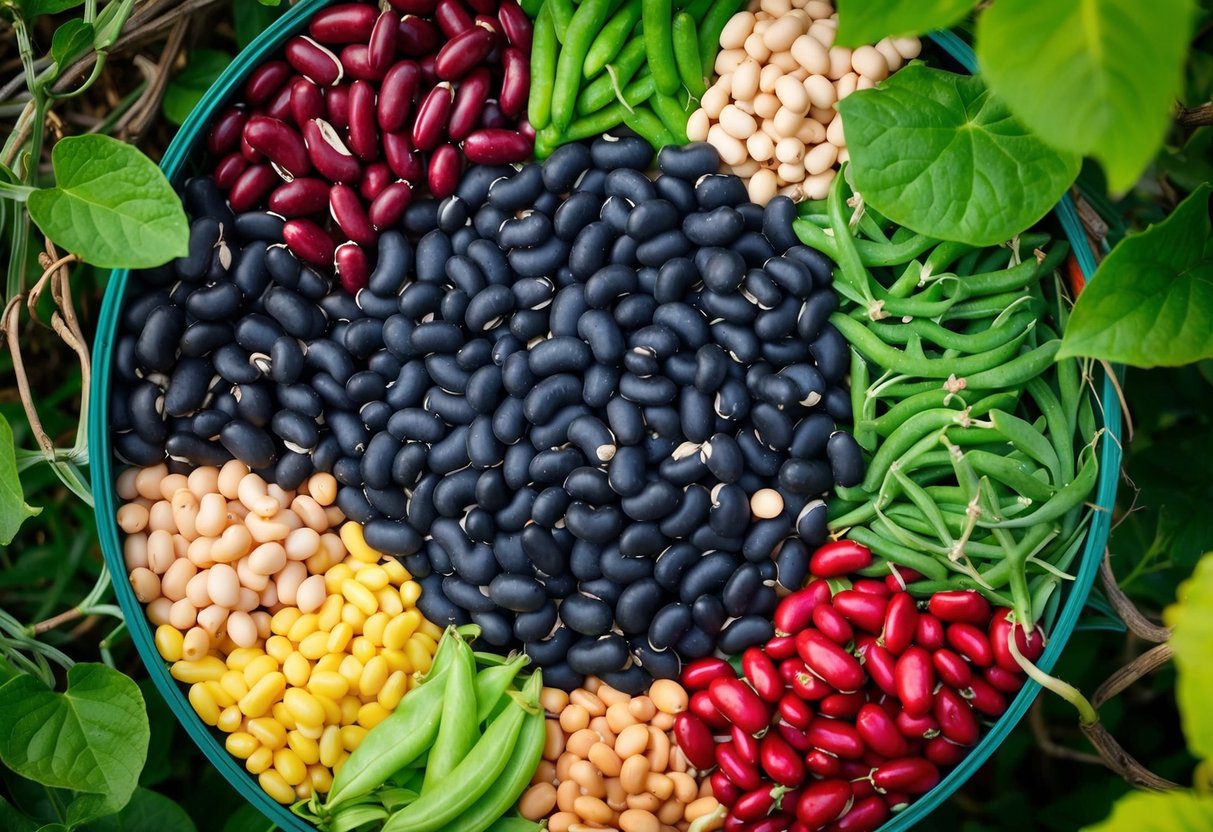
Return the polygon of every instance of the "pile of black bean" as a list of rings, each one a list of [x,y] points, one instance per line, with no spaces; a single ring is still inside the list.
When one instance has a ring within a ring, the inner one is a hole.
[[[860,449],[835,423],[850,423],[847,345],[826,319],[837,308],[829,263],[792,234],[795,206],[783,197],[759,208],[735,176],[719,175],[717,152],[705,143],[661,150],[655,180],[644,173],[654,161],[649,144],[632,136],[561,147],[543,165],[472,167],[452,198],[414,202],[399,229],[383,233],[369,287],[352,298],[280,246],[281,221],[267,214],[232,217],[206,179],[191,183],[186,202],[195,218],[191,255],[169,268],[144,274],[125,311],[116,371],[128,394],[114,396],[118,452],[143,465],[164,456],[212,465],[235,455],[286,488],[316,469],[335,474],[341,510],[364,525],[369,544],[400,557],[424,588],[419,606],[431,621],[477,622],[486,642],[503,649],[522,646],[544,670],[547,683],[571,688],[591,673],[626,691],[641,691],[653,677],[676,677],[682,661],[714,653],[734,654],[771,637],[777,587],[800,588],[813,550],[826,539],[825,491],[862,479]]]

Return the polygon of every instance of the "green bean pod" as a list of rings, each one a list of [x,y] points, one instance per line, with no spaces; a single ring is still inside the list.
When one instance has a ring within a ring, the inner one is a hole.
[[[475,673],[475,659],[469,645],[460,639],[455,642],[456,654],[447,675],[440,726],[433,745],[429,751],[422,790],[423,794],[433,789],[462,761],[474,744],[479,734],[479,721],[470,719],[468,714],[476,712],[477,703],[474,683]]]
[[[891,267],[905,264],[922,254],[936,244],[939,240],[923,235],[916,234],[900,242],[880,243],[859,239],[855,240],[855,247],[862,265],[869,267]],[[834,238],[826,234],[822,227],[802,218],[793,222],[793,228],[801,242],[825,255],[836,263],[838,260],[838,248]]]
[[[600,75],[593,81],[581,89],[576,104],[577,113],[584,118],[590,116],[616,99],[615,86],[627,87],[645,62],[645,49],[642,37],[634,37],[624,47],[612,63],[608,63],[605,68],[607,72]],[[614,79],[609,73],[613,71]]]
[[[672,32],[672,0],[642,0],[642,30],[649,69],[653,74],[659,92],[670,96],[678,90],[680,83],[678,71],[675,60]]]
[[[699,99],[706,91],[705,75],[702,69],[702,61],[699,53],[697,23],[693,16],[686,10],[675,15],[673,22],[673,47],[677,67],[682,83],[694,98]]]
[[[481,669],[476,675],[475,686],[477,724],[483,723],[504,695],[518,674],[531,660],[524,654],[520,654],[502,664]]]
[[[649,100],[649,106],[672,138],[671,144],[682,146],[690,142],[687,134],[687,125],[691,112],[683,105],[679,103],[676,96],[667,96],[656,92]],[[679,92],[677,96],[682,96],[686,93]]]
[[[989,415],[990,420],[998,431],[1002,433],[1015,447],[1049,470],[1052,483],[1061,484],[1070,480],[1063,476],[1060,460],[1053,446],[1035,426],[1020,418],[1004,411],[994,410]]]
[[[552,15],[556,37],[562,45],[566,42],[569,28],[575,12],[572,0],[546,0],[545,5]]]
[[[520,5],[524,12],[533,20],[537,19],[542,12],[544,4],[543,0],[521,0]]]
[[[628,0],[595,37],[585,57],[582,70],[585,79],[595,78],[621,51],[641,16],[641,0]]]
[[[573,119],[578,90],[583,79],[582,72],[585,59],[591,43],[605,23],[609,10],[610,0],[584,0],[571,18],[556,65],[556,75],[552,95],[552,122],[561,130],[566,130]]]
[[[627,114],[623,120],[627,126],[649,142],[657,152],[663,146],[676,143],[674,138],[662,122],[652,111],[644,107],[636,107],[633,112]]]
[[[1035,502],[1044,502],[1052,498],[1056,492],[1055,488],[1034,476],[1033,472],[1039,469],[1025,463],[1016,461],[1004,456],[980,449],[970,449],[966,455],[977,472],[993,478]]]
[[[838,271],[846,282],[855,289],[870,303],[873,297],[870,277],[860,259],[845,211],[845,203],[843,193],[845,178],[840,172],[832,182],[827,202],[831,228],[833,232],[837,255],[834,259],[838,266]]]
[[[1036,403],[1046,421],[1048,437],[1058,458],[1061,481],[1068,481],[1073,477],[1075,464],[1073,442],[1073,437],[1077,427],[1076,423],[1067,418],[1059,400],[1046,381],[1038,377],[1029,381],[1026,388],[1028,393]]]
[[[949,570],[936,559],[917,551],[886,540],[868,529],[861,527],[853,527],[847,537],[867,547],[874,553],[898,565],[913,569],[929,578],[940,581],[946,580]]]
[[[992,349],[960,358],[918,358],[888,345],[869,329],[849,316],[835,312],[830,317],[830,321],[857,350],[878,366],[900,373],[928,378],[947,378],[953,375],[964,376],[995,368],[1006,363],[1015,356],[1030,331],[1026,329],[1014,336],[1011,340]]]
[[[1056,520],[1084,502],[1094,488],[1098,478],[1098,462],[1095,454],[1092,450],[1073,480],[1062,487],[1053,498],[1032,512],[1021,516],[995,522],[982,522],[979,518],[978,523],[987,528],[1024,528]],[[1090,446],[1083,450],[1090,450]]]
[[[527,117],[533,127],[538,131],[543,129],[550,123],[553,86],[555,79],[558,46],[555,27],[550,4],[545,3],[535,21],[530,62],[531,76],[531,85],[529,91]]]
[[[904,323],[889,324],[879,320],[867,325],[886,344],[906,344],[914,334],[943,348],[971,354],[978,353],[1001,346],[1035,325],[1035,317],[1029,313],[1012,314],[1005,320],[979,333],[961,333],[942,326],[928,319],[916,318]]]

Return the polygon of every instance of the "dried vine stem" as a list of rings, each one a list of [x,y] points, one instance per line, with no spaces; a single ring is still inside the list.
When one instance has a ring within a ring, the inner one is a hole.
[[[1126,689],[1137,681],[1170,661],[1174,652],[1168,642],[1156,645],[1113,673],[1097,688],[1091,699],[1093,705],[1097,708]]]
[[[1111,567],[1110,549],[1106,547],[1100,567],[1100,576],[1105,594],[1117,614],[1133,634],[1145,641],[1155,644],[1162,644],[1169,640],[1171,633],[1170,628],[1160,626],[1148,620],[1128,598],[1120,588]]]

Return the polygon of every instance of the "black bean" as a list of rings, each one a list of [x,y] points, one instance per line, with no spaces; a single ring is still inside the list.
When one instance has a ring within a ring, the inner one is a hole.
[[[707,520],[712,501],[707,489],[698,485],[691,485],[685,489],[678,507],[661,521],[661,532],[670,538],[677,539],[687,537]]]
[[[501,574],[493,578],[488,588],[489,596],[497,606],[515,612],[527,612],[537,610],[544,605],[546,598],[543,588],[536,580],[521,575]]]
[[[809,348],[819,370],[828,384],[836,384],[846,376],[849,365],[849,354],[846,342],[837,329],[827,322],[822,328],[817,337],[811,344]]]
[[[595,167],[608,172],[617,168],[629,168],[640,171],[647,170],[653,159],[653,150],[647,141],[634,136],[618,136],[604,135],[593,142],[590,147],[592,161]]]
[[[862,481],[864,473],[864,465],[861,449],[852,435],[844,432],[837,432],[828,437],[827,452],[834,480],[840,486],[851,487]]]
[[[832,275],[833,264],[822,254],[804,245],[797,245],[788,249],[785,253],[786,257],[794,259],[808,267],[812,274],[815,285],[819,288],[825,288],[830,286],[833,280]]]
[[[609,252],[614,242],[615,234],[610,225],[603,221],[596,221],[584,226],[578,233],[568,253],[568,264],[574,276],[580,280],[585,280],[607,264]]]
[[[515,618],[513,625],[513,635],[520,641],[536,641],[547,637],[557,625],[557,607],[551,600],[547,600],[541,607],[536,610],[519,613]],[[545,670],[545,678],[550,678],[549,672]]]
[[[211,265],[212,254],[220,239],[222,231],[220,221],[212,216],[200,216],[191,223],[188,244],[188,254],[173,261],[173,268],[179,278],[188,282],[198,282],[205,276]]]
[[[581,401],[582,383],[580,378],[570,373],[562,373],[542,379],[525,396],[524,410],[527,420],[532,424],[543,424],[550,420],[556,410],[565,405],[577,403]]]
[[[610,506],[594,508],[580,501],[571,503],[566,513],[566,527],[578,538],[597,543],[605,543],[618,537],[623,525],[623,516],[617,508]]]
[[[176,417],[189,415],[202,406],[206,399],[212,378],[213,370],[211,362],[204,358],[187,358],[181,358],[173,370],[164,395],[163,410],[166,415]]]
[[[727,654],[733,655],[743,652],[746,648],[769,641],[774,635],[773,623],[765,617],[757,615],[748,615],[736,619],[727,625],[721,633],[717,642],[718,649]]]
[[[569,666],[576,672],[588,675],[601,675],[622,669],[628,660],[629,656],[626,643],[622,637],[613,633],[596,638],[585,637],[570,647],[567,654]]]
[[[432,574],[418,579],[423,589],[417,605],[426,619],[442,627],[450,625],[460,625],[468,623],[470,619],[466,611],[450,602],[442,592],[441,576]]]
[[[579,177],[594,163],[589,148],[582,144],[573,143],[564,145],[556,149],[541,166],[544,187],[550,192],[562,195],[573,189]]]
[[[364,532],[367,543],[373,548],[384,553],[402,557],[413,554],[421,549],[422,538],[412,526],[406,523],[381,520],[374,520],[365,527]]]
[[[563,662],[568,654],[571,647],[578,642],[578,635],[572,630],[568,628],[557,628],[549,638],[538,641],[523,643],[524,651],[538,667],[545,668],[545,678],[551,678],[548,674],[548,669]]]
[[[134,434],[124,434],[120,436],[119,451],[133,462],[146,465],[161,461],[165,453],[171,458],[186,461],[196,466],[211,465],[219,466],[235,457],[219,442],[209,442],[185,432],[175,432],[168,437],[159,453],[150,462],[139,462],[131,454],[136,451],[133,439],[138,439],[143,447],[138,450],[145,451],[159,447],[140,439]]]
[[[779,483],[782,488],[799,495],[812,495],[821,494],[828,490],[832,482],[830,466],[821,460],[788,459],[781,466],[779,472]]]
[[[797,218],[795,203],[788,197],[782,195],[778,195],[768,202],[764,209],[762,227],[764,235],[770,241],[777,251],[782,252],[801,244],[793,230],[793,223]]]
[[[456,195],[474,208],[483,205],[487,198],[490,187],[496,180],[514,175],[515,171],[512,167],[503,165],[496,166],[482,165],[477,165],[469,168],[462,176],[456,189]]]

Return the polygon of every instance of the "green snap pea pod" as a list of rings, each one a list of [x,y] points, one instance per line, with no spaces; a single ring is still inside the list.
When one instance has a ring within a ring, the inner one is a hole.
[[[1025,453],[1050,471],[1052,482],[1059,485],[1069,481],[1069,477],[1065,477],[1057,454],[1054,448],[1038,429],[1023,419],[1001,410],[994,410],[988,415],[996,430],[1005,435],[1015,448]]]
[[[422,789],[423,794],[433,789],[462,761],[474,744],[479,734],[479,722],[468,718],[476,709],[477,703],[474,683],[475,673],[475,659],[470,647],[460,639],[456,644],[456,654],[449,670],[443,700],[442,718],[434,743],[429,752]]]
[[[692,16],[697,23],[701,21],[706,13],[713,7],[714,0],[692,0],[684,6],[683,10]]]
[[[702,70],[702,61],[699,53],[697,23],[690,13],[683,11],[674,16],[672,33],[674,54],[677,68],[682,83],[695,99],[701,98],[706,90],[705,75]]]
[[[1060,402],[1049,385],[1043,378],[1038,377],[1029,381],[1026,388],[1045,418],[1048,437],[1055,451],[1059,463],[1060,481],[1065,482],[1073,478],[1075,465],[1073,443],[1073,437],[1076,426],[1073,422],[1067,419]]]
[[[868,364],[854,348],[850,347],[851,358],[850,391],[852,410],[858,419],[853,435],[860,447],[870,452],[874,450],[876,445],[876,432],[872,426],[871,420],[862,417],[870,410],[874,411],[876,400],[866,395],[870,380]]]
[[[923,487],[901,470],[895,470],[894,475],[906,496],[922,513],[940,539],[950,546],[953,542],[953,538],[944,520],[943,515],[939,508],[931,499]]]
[[[564,44],[566,40],[569,26],[575,13],[574,5],[572,0],[546,0],[545,4],[551,12],[556,36],[560,43]]]
[[[540,832],[546,828],[546,824],[527,820],[519,816],[508,816],[497,819],[487,828],[486,832]]]
[[[870,303],[873,297],[870,276],[860,259],[845,211],[843,191],[845,177],[840,174],[832,182],[827,200],[828,212],[836,246],[836,255],[834,259],[838,266],[838,272],[848,284],[859,292]]]
[[[854,526],[848,534],[848,538],[868,547],[872,552],[898,565],[912,569],[934,580],[943,581],[947,578],[948,570],[942,563],[929,556],[887,540],[866,528]]]
[[[1060,340],[1050,340],[1000,366],[970,375],[966,377],[967,388],[976,390],[997,389],[1021,386],[1044,371],[1052,364],[1060,345]]]
[[[419,799],[392,816],[380,832],[435,832],[440,829],[451,829],[450,823],[467,810],[497,781],[511,758],[527,713],[537,709],[537,689],[532,695],[514,694],[510,703],[492,722],[461,763],[431,790],[422,794]],[[470,722],[470,714],[464,714]]]
[[[986,351],[1006,343],[1029,328],[1035,326],[1034,316],[1027,312],[1020,314],[1015,314],[998,324],[978,333],[965,334],[943,327],[928,319],[917,318],[905,323],[888,324],[882,321],[873,321],[868,327],[887,344],[906,344],[912,334],[946,349],[951,349],[970,354]]]
[[[976,266],[982,252],[980,249],[974,249],[963,256],[957,261],[954,268],[954,272],[961,276],[969,276],[978,273]]]
[[[627,126],[649,142],[657,152],[663,146],[676,143],[675,138],[657,116],[650,110],[642,106],[635,108],[633,112],[627,114],[623,120]]]
[[[872,210],[865,203],[864,210],[859,214],[858,225],[858,231],[874,242],[886,244],[890,241],[885,234],[878,221],[874,218]]]
[[[541,12],[544,4],[543,0],[521,0],[520,5],[525,13],[533,20],[537,19]]]
[[[322,822],[322,828],[329,832],[351,832],[361,826],[371,823],[380,823],[388,817],[390,813],[383,805],[369,804],[353,804],[343,806],[327,821]]]
[[[477,724],[483,723],[507,691],[521,669],[529,663],[529,659],[524,653],[502,664],[484,668],[475,675],[475,693],[477,709]]]
[[[626,87],[644,63],[645,58],[643,38],[635,37],[626,45],[613,62],[606,66],[606,71],[580,91],[576,106],[577,112],[582,116],[589,116],[616,100],[616,83],[621,87]],[[607,73],[614,72],[614,79]]]
[[[552,95],[555,78],[558,45],[551,3],[545,3],[535,21],[530,61],[531,81],[529,92],[527,116],[533,127],[540,131],[550,123]]]
[[[689,143],[686,127],[691,113],[677,100],[677,96],[667,96],[657,92],[649,100],[649,105],[673,140],[671,144],[682,145]]]
[[[551,119],[558,129],[566,130],[573,119],[577,95],[582,79],[582,68],[591,43],[606,22],[610,0],[585,0],[572,16],[556,65],[556,76],[552,94]]]
[[[576,141],[597,136],[623,123],[623,119],[628,113],[626,106],[619,101],[599,110],[592,115],[577,119],[561,135],[561,143]]]
[[[1036,503],[1044,502],[1052,498],[1056,491],[1051,485],[1033,476],[1033,472],[1042,469],[993,453],[979,449],[972,449],[965,453],[976,471],[995,479]]]
[[[583,65],[583,74],[586,79],[594,78],[610,62],[618,55],[641,16],[641,0],[629,0],[606,24],[594,39],[586,55]]]
[[[698,49],[702,64],[702,74],[710,77],[713,73],[716,55],[719,49],[719,38],[730,18],[745,5],[745,0],[714,0],[700,21]]]
[[[642,25],[648,66],[656,81],[658,91],[670,96],[678,90],[680,83],[674,52],[672,29],[672,0],[642,0]]]
[[[869,267],[891,267],[905,264],[922,254],[939,241],[934,238],[917,234],[900,241],[892,241],[888,244],[878,243],[866,240],[855,240],[855,246],[863,265]],[[824,232],[823,227],[815,224],[802,217],[793,223],[793,228],[801,242],[811,247],[837,262],[837,247],[834,238]],[[813,214],[820,210],[815,208]]]
[[[1098,461],[1093,450],[1087,457],[1073,480],[1062,487],[1053,498],[1035,510],[1027,514],[993,523],[983,524],[988,528],[1023,528],[1056,520],[1084,502],[1094,487],[1098,477]],[[1090,450],[1092,446],[1087,446],[1084,451]]]
[[[942,313],[942,319],[948,321],[956,321],[980,319],[994,317],[1013,303],[1022,302],[1025,293],[1021,290],[980,297],[973,299],[966,298],[961,302],[954,305]],[[1043,305],[1034,299],[1028,304],[1039,317],[1043,311]],[[965,278],[966,282],[971,279]]]

